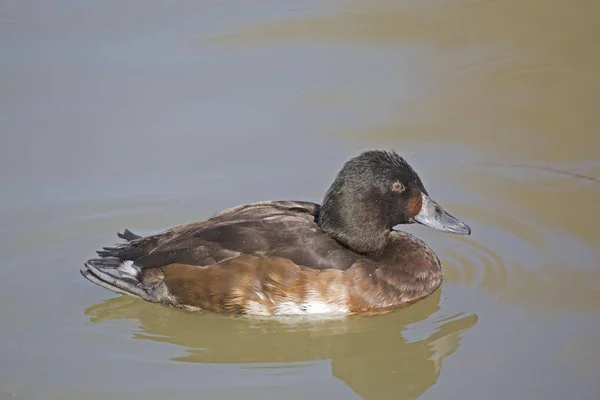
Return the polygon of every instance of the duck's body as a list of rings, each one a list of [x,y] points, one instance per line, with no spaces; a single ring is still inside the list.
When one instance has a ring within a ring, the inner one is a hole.
[[[417,176],[403,160],[393,153],[370,152],[365,154],[385,155],[380,162],[387,168],[399,167],[391,182],[396,185],[404,173],[413,180],[391,190],[398,196],[413,184],[418,190],[394,198],[406,206],[399,212],[389,210],[381,200],[381,189],[387,197],[385,185],[373,191],[373,183],[358,184],[348,179],[357,173],[368,175],[370,165],[355,165],[360,156],[347,163],[326,196],[323,207],[311,202],[277,201],[248,204],[224,211],[207,220],[177,227],[156,235],[140,237],[128,231],[121,235],[128,242],[99,252],[100,258],[89,260],[82,274],[89,280],[110,290],[178,308],[270,316],[278,315],[346,314],[380,310],[412,302],[428,295],[440,285],[442,278],[440,262],[435,254],[426,244],[408,233],[392,230],[392,226],[422,214],[429,199]],[[432,201],[429,207],[440,207]]]

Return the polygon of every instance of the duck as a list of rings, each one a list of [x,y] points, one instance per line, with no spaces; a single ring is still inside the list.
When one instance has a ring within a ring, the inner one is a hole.
[[[179,226],[148,236],[140,236],[127,229],[117,235],[123,242],[97,251],[97,257],[85,262],[81,274],[92,283],[119,294],[133,296],[146,301],[184,310],[271,317],[275,316],[348,315],[389,310],[413,303],[430,295],[442,284],[441,262],[433,250],[415,235],[394,228],[400,225],[418,223],[443,232],[470,236],[471,228],[432,200],[415,170],[396,151],[367,150],[346,161],[325,194],[322,204],[305,201],[262,201],[237,206],[217,213],[207,219]]]

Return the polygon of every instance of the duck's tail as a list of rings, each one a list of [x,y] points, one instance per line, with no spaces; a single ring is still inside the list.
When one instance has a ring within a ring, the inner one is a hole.
[[[118,232],[117,235],[120,238],[125,240],[129,242],[140,238],[143,237],[132,232],[127,229],[125,229],[123,233]]]
[[[142,269],[134,264],[134,260],[123,260],[115,254],[110,254],[110,252],[105,251],[101,254],[101,258],[90,259],[84,264],[85,268],[80,270],[81,274],[87,279],[93,283],[99,286],[117,293],[137,297],[147,301],[153,301],[150,288],[143,284],[141,280],[142,274]],[[119,237],[125,240],[131,241],[142,237],[126,230],[122,233],[118,233]]]
[[[130,274],[130,271],[134,271],[133,262],[129,261],[124,262],[121,266],[117,267],[105,264],[106,259],[93,259],[85,263],[85,268],[80,271],[83,276],[94,284],[117,293],[134,296],[146,300],[150,301],[148,292],[144,288],[142,284],[134,274]],[[117,271],[119,275],[110,273],[109,270]]]

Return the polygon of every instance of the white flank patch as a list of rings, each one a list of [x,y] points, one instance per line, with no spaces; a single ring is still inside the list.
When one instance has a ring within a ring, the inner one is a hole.
[[[302,308],[300,304],[293,302],[283,302],[279,304],[275,307],[274,314],[277,315],[306,315],[306,312]]]
[[[348,307],[342,301],[330,302],[325,301],[314,291],[310,290],[306,299],[302,306],[307,310],[307,314],[328,314],[337,315],[350,313]]]
[[[312,291],[309,291],[305,300],[300,303],[288,302],[284,302],[276,306],[274,314],[279,316],[292,315],[344,315],[349,313],[349,310],[345,303],[341,301],[337,303],[328,302],[324,300],[316,293]]]
[[[139,267],[135,266],[133,261],[129,260],[127,260],[122,262],[120,266],[117,269],[121,275],[121,276],[130,278],[138,280],[137,279],[137,277],[140,271]]]
[[[252,301],[248,301],[246,305],[246,311],[245,309],[246,314],[250,315],[265,316],[269,316],[270,314],[269,310],[262,304],[258,302]]]
[[[336,315],[347,314],[349,310],[345,307],[342,307],[328,303],[318,299],[313,300],[309,300],[302,304],[306,310],[306,314],[321,314]]]

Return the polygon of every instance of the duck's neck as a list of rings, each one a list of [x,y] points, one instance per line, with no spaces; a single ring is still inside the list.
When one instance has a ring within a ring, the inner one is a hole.
[[[318,221],[319,227],[341,244],[358,253],[374,255],[382,252],[386,245],[391,230],[391,226],[388,227],[385,220],[374,215],[366,215],[358,211],[354,213],[348,212],[348,208],[344,208],[345,214],[338,211],[343,207],[333,207],[331,203],[324,202],[319,214]]]

